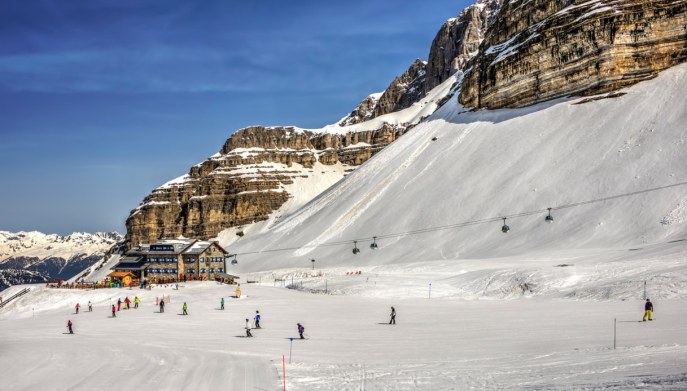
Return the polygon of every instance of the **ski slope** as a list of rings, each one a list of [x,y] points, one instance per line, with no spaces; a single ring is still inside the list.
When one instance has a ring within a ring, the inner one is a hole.
[[[596,100],[577,98],[560,99],[520,109],[467,111],[453,99],[420,124],[321,195],[262,234],[243,238],[230,246],[230,252],[242,254],[237,271],[243,272],[296,267],[314,258],[321,267],[360,266],[442,260],[486,259],[545,251],[563,251],[581,249],[624,249],[685,238],[687,215],[687,190],[685,186],[559,210],[555,207],[687,181],[687,98],[683,92],[687,84],[687,65],[681,65],[662,72],[657,78],[622,90],[623,95],[614,97],[598,96]],[[544,210],[540,215],[509,219],[510,234],[501,233],[501,221],[411,235],[406,232],[533,211]],[[378,241],[379,251],[367,250],[373,236],[391,236]],[[552,207],[555,223],[544,224],[546,207]],[[363,250],[358,256],[352,253],[354,239]],[[346,242],[337,246],[321,246],[336,242]]]
[[[189,389],[282,390],[282,357],[286,358],[286,390],[361,390],[567,389],[684,389],[687,385],[687,311],[684,299],[655,300],[655,322],[640,322],[643,306],[639,291],[636,298],[625,300],[572,300],[532,297],[528,299],[464,300],[443,297],[441,285],[434,286],[437,297],[428,298],[426,280],[410,278],[414,273],[364,273],[356,277],[326,273],[319,277],[303,278],[304,287],[326,278],[339,294],[316,294],[279,287],[264,279],[260,285],[242,285],[242,299],[231,298],[234,288],[210,282],[189,282],[176,290],[171,286],[154,287],[151,291],[112,289],[92,291],[61,290],[38,287],[0,312],[0,362],[4,389],[18,390],[43,389],[102,390],[120,388],[183,390]],[[141,309],[120,310],[115,318],[110,318],[110,302],[137,295],[142,299]],[[252,330],[254,338],[244,338],[244,319],[253,317],[256,309],[262,314],[262,330]],[[307,340],[294,340],[289,364],[290,337],[297,337],[296,322],[304,324]],[[158,313],[155,296],[170,295],[165,313]],[[387,325],[390,305],[397,309],[397,325]],[[618,319],[616,350],[613,346],[613,320]],[[75,335],[66,334],[66,320],[73,320]],[[180,315],[183,302],[189,305],[189,316]],[[94,303],[93,313],[84,312],[88,299]],[[76,316],[73,306],[80,301],[83,311]],[[226,310],[219,311],[219,298],[226,299]],[[397,288],[405,289],[401,298],[397,295]]]

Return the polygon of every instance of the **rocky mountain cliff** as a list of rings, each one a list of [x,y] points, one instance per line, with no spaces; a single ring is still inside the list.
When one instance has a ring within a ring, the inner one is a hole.
[[[239,238],[261,221],[271,224],[305,204],[431,114],[459,91],[459,101],[469,108],[519,107],[570,94],[587,94],[613,90],[653,76],[660,70],[685,60],[687,49],[686,0],[667,1],[599,0],[584,1],[504,0],[480,0],[443,24],[432,43],[427,62],[418,59],[382,93],[370,95],[353,111],[336,124],[317,129],[254,126],[239,130],[226,141],[220,152],[190,169],[189,173],[155,189],[127,218],[127,237],[132,243],[152,241],[162,237],[186,236],[207,239],[216,237],[232,227]]]
[[[39,232],[16,232],[0,231],[0,275],[0,290],[5,288],[4,284],[17,284],[60,279],[66,280],[98,261],[113,245],[122,240],[122,236],[116,232],[108,233],[73,233],[69,235],[44,234]]]
[[[609,0],[576,1],[572,0],[560,1],[524,0],[505,2],[490,27],[462,83],[460,102],[469,107],[499,108],[524,106],[567,95],[586,95],[612,91],[656,76],[659,71],[685,61],[687,57],[687,0],[663,1]]]
[[[254,126],[238,130],[227,140],[219,153],[191,168],[188,173],[154,190],[127,218],[127,238],[133,243],[154,241],[159,238],[184,236],[207,239],[216,237],[226,229],[234,227],[237,235],[243,235],[252,224],[281,216],[303,205],[395,140],[433,112],[457,90],[442,85],[456,70],[462,70],[470,56],[477,54],[476,48],[483,36],[490,16],[499,6],[500,0],[481,0],[444,25],[438,34],[430,51],[429,63],[418,59],[401,75],[394,79],[384,92],[370,95],[337,124],[318,129],[306,129],[278,126],[272,127]],[[427,75],[428,69],[433,73],[429,89]],[[462,60],[452,61],[458,55]]]
[[[156,189],[132,212],[127,221],[127,234],[132,243],[147,242],[163,237],[176,237],[213,238],[227,228],[247,225],[267,219],[269,215],[281,208],[293,195],[289,188],[297,182],[307,182],[313,197],[344,176],[346,171],[363,163],[376,153],[408,130],[413,125],[394,125],[386,123],[377,129],[339,134],[314,132],[293,127],[269,127],[255,126],[242,129],[234,133],[227,141],[219,153],[192,168],[189,173]],[[314,180],[319,176],[327,177],[323,180]]]
[[[457,16],[446,21],[442,26],[431,44],[426,69],[427,75],[424,87],[425,91],[429,91],[434,88],[456,72],[465,69],[469,60],[473,58],[479,52],[479,47],[485,36],[487,29],[494,21],[494,16],[500,11],[502,0],[479,0],[474,4],[468,7]]]

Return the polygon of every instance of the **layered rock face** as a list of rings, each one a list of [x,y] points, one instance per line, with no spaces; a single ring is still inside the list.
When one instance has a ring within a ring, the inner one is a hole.
[[[588,1],[536,1],[514,1],[505,3],[488,30],[479,52],[471,63],[472,67],[463,80],[460,101],[464,106],[489,108],[520,107],[563,96],[594,94],[618,89],[655,76],[659,71],[685,61],[687,57],[687,0],[667,1],[608,0]]]
[[[318,133],[292,127],[250,127],[239,130],[226,141],[220,153],[191,168],[189,173],[158,188],[145,198],[141,205],[132,211],[127,221],[127,238],[134,244],[141,242],[150,242],[163,237],[175,237],[182,236],[207,239],[216,237],[222,230],[232,227],[243,226],[266,219],[292,197],[288,188],[297,179],[305,180],[314,179],[322,173],[313,169],[316,165],[352,167],[362,164],[379,151],[404,133],[410,126],[385,124],[378,129],[367,131],[348,132],[344,134]],[[341,170],[338,180],[342,177],[345,170]]]
[[[493,21],[493,17],[500,9],[502,0],[481,0],[463,10],[456,18],[450,19],[443,24],[433,41],[430,48],[426,70],[427,75],[424,87],[426,93],[440,84],[457,71],[465,69],[468,62],[478,53],[480,44],[484,38],[487,28]]]

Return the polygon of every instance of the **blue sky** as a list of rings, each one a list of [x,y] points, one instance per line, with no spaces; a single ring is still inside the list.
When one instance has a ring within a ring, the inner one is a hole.
[[[188,171],[190,167],[216,152],[235,129],[254,124],[317,127],[334,122],[354,108],[369,93],[381,91],[416,58],[426,59],[432,39],[445,19],[456,16],[469,2],[440,0],[425,2],[391,0],[305,1],[244,1],[119,0],[115,1],[3,0],[0,8],[0,230],[38,230],[51,233],[116,230],[123,233],[126,216],[153,188]]]

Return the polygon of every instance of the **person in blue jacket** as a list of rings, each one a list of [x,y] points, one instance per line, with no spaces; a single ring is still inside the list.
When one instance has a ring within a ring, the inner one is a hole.
[[[255,324],[255,328],[257,328],[257,329],[261,328],[260,323],[261,316],[260,315],[258,310],[256,310],[256,314],[254,320]]]

